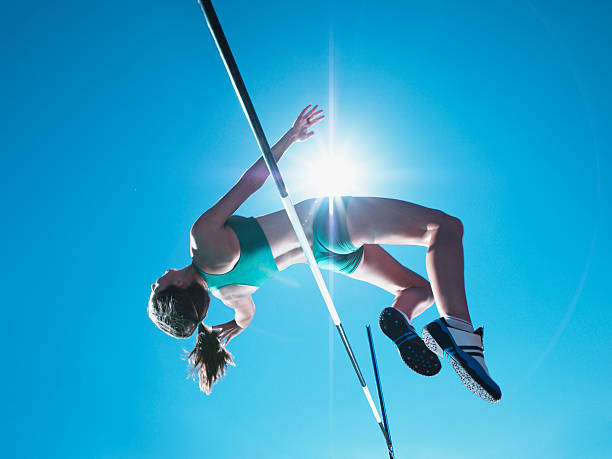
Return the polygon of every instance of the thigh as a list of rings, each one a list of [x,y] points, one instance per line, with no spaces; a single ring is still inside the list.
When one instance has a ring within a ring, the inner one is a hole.
[[[349,275],[350,277],[367,282],[394,294],[401,290],[412,287],[426,287],[429,283],[426,279],[415,272],[407,268],[401,264],[385,250],[378,245],[372,244],[365,244],[363,258],[357,269]]]
[[[348,231],[353,244],[358,247],[364,244],[406,244],[427,246],[431,233],[447,215],[440,211],[404,201],[394,199],[371,197],[352,197],[348,202],[346,214]]]

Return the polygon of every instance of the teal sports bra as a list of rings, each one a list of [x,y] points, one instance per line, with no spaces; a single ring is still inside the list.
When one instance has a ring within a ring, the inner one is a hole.
[[[267,280],[275,275],[278,271],[270,246],[264,233],[256,219],[252,217],[248,218],[234,215],[227,220],[227,224],[233,229],[238,238],[240,247],[240,256],[238,261],[229,272],[222,274],[211,274],[203,272],[194,262],[193,265],[206,282],[210,290],[216,290],[229,285],[246,285],[259,287]]]

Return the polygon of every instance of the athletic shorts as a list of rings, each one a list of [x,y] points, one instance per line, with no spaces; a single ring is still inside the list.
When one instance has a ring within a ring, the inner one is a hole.
[[[346,219],[346,212],[348,201],[352,198],[349,196],[333,197],[333,211],[330,216],[329,198],[324,198],[317,209],[313,223],[313,252],[318,265],[323,269],[349,274],[355,271],[361,261],[363,253],[363,246],[358,248],[354,246],[349,237]]]

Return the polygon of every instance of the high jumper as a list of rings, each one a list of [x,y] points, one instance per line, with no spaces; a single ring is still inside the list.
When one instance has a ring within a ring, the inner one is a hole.
[[[370,283],[391,293],[395,299],[380,314],[379,323],[384,333],[395,342],[405,363],[417,373],[431,377],[440,371],[440,363],[436,354],[447,358],[468,388],[486,400],[497,402],[502,392],[489,375],[484,360],[481,329],[473,330],[464,285],[463,226],[460,220],[441,211],[396,199],[340,196],[334,198],[334,212],[330,214],[327,198],[309,199],[296,204],[295,208],[319,267]],[[234,215],[240,206],[263,185],[269,175],[265,162],[260,157],[221,199],[197,219],[190,231],[190,252],[192,263],[180,269],[167,270],[152,286],[148,309],[150,317],[161,330],[175,337],[186,338],[197,332],[197,344],[191,355],[201,388],[209,394],[213,384],[222,374],[231,357],[224,346],[250,326],[255,310],[252,296],[269,278],[295,264],[307,262],[285,210],[249,218]],[[288,131],[271,149],[277,162],[293,143],[307,140],[315,133],[310,129],[325,117],[317,105],[304,108]],[[383,244],[419,245],[427,247],[426,266],[430,282],[401,264],[383,248]],[[210,293],[235,311],[234,320],[210,328],[202,322],[209,309]],[[424,327],[422,340],[412,325],[412,320],[434,304],[434,299],[441,317]]]
[[[191,264],[177,270],[168,270],[151,287],[148,310],[149,316],[161,330],[177,338],[189,337],[197,330],[196,346],[190,356],[202,390],[209,394],[212,386],[224,373],[233,358],[224,347],[250,324],[255,310],[252,295],[268,278],[294,264],[308,263],[349,356],[371,409],[385,437],[391,459],[393,450],[388,429],[378,413],[321,274],[319,267],[336,271],[383,288],[395,296],[392,305],[381,312],[378,321],[384,333],[394,341],[405,363],[420,375],[432,376],[440,371],[440,363],[436,355],[447,358],[467,388],[485,400],[496,403],[501,397],[501,390],[489,375],[484,356],[482,328],[473,330],[467,306],[463,272],[462,222],[443,212],[398,200],[382,198],[341,196],[328,203],[327,199],[310,199],[293,206],[276,163],[293,142],[305,141],[313,135],[312,126],[325,118],[318,106],[304,108],[292,126],[272,149],[269,145],[210,0],[200,0],[200,4],[240,102],[263,155],[213,207],[202,214],[192,226],[190,237]],[[250,219],[234,215],[243,202],[263,185],[270,172],[275,181],[285,210]],[[432,283],[395,261],[379,244],[407,244],[427,246],[427,271]],[[211,328],[203,323],[208,311],[210,297],[208,291],[235,310],[235,319]],[[441,317],[427,325],[420,338],[412,325],[412,320],[434,303],[434,297]]]

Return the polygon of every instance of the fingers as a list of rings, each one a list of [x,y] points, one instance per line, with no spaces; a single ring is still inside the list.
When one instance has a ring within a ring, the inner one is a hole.
[[[307,110],[312,106],[310,104],[302,110],[298,116],[298,119],[302,117]]]
[[[221,330],[218,336],[220,343],[224,346],[228,344],[231,340],[241,332],[241,328],[234,326],[223,328],[224,329],[219,328],[217,329]]]
[[[309,112],[308,112],[303,116],[307,119],[311,117],[317,109],[319,107],[317,103]]]
[[[309,118],[308,119],[309,125],[311,126],[315,124],[321,120],[325,118],[325,115],[322,115],[316,118],[313,118],[314,115]],[[322,110],[318,112],[317,113],[317,114],[322,112]]]
[[[226,325],[228,324],[223,324],[212,328],[213,331],[217,332],[217,336],[220,342],[221,341],[227,336],[227,335],[231,330],[232,329]]]
[[[323,113],[323,109],[317,110],[319,111],[309,113],[305,118],[308,120],[309,120],[322,113]]]
[[[223,346],[225,346],[238,334],[237,330],[234,329],[226,334],[223,341],[222,342]]]
[[[318,111],[316,110],[320,107],[319,106],[318,104],[313,107],[313,106],[309,104],[309,105],[302,110],[298,116],[298,119],[305,119],[307,120],[323,112],[323,110],[322,109]]]

